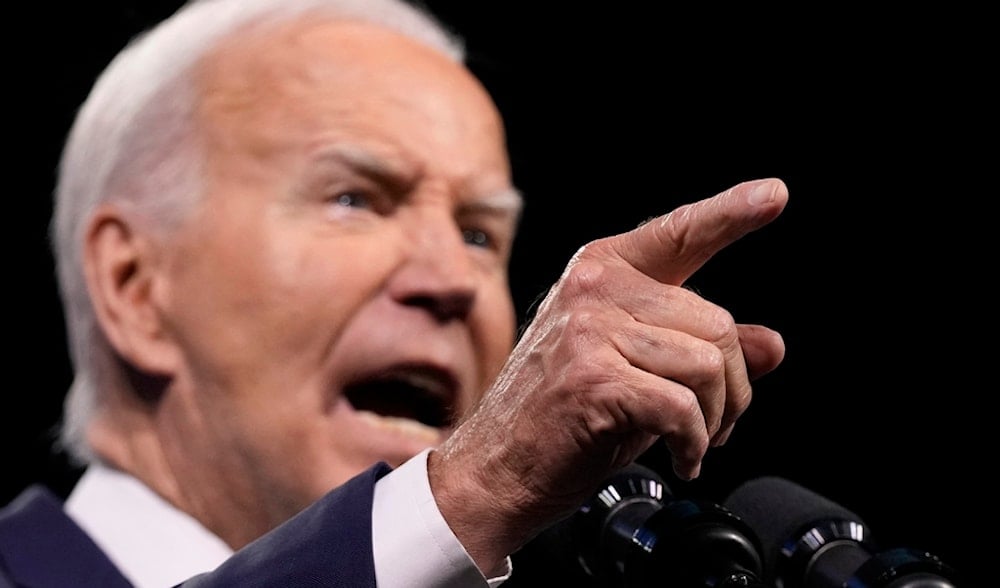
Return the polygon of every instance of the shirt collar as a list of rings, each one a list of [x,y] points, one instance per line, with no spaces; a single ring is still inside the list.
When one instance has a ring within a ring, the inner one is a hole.
[[[233,553],[232,549],[192,517],[176,508],[132,476],[101,464],[95,464],[88,467],[66,501],[65,511],[85,531],[137,588],[160,588],[177,584],[195,575],[213,570]]]

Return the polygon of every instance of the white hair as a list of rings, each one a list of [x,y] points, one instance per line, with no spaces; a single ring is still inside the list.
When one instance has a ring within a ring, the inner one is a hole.
[[[281,24],[307,13],[328,18],[361,20],[393,29],[435,48],[456,61],[465,61],[464,43],[423,7],[403,0],[191,0],[170,17],[132,40],[101,73],[76,118],[62,155],[50,230],[74,376],[64,404],[60,441],[70,458],[83,465],[95,458],[84,433],[100,405],[102,391],[125,380],[122,365],[98,325],[83,275],[81,251],[83,235],[92,213],[103,202],[116,202],[146,228],[164,233],[176,228],[202,195],[202,159],[197,142],[194,112],[199,98],[190,72],[222,39],[249,24]]]

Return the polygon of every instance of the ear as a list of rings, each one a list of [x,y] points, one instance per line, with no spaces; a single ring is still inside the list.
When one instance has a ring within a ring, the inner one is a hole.
[[[172,374],[176,365],[177,351],[164,330],[157,298],[159,280],[165,279],[162,266],[158,262],[158,245],[151,237],[135,227],[121,210],[111,205],[105,205],[98,210],[89,223],[84,240],[83,265],[88,288],[99,324],[113,349],[136,370],[150,375],[165,376]]]

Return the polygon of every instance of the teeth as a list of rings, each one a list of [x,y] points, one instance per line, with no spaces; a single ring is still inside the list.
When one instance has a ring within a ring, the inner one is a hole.
[[[445,397],[449,396],[449,389],[446,383],[439,378],[426,372],[415,372],[403,371],[405,372],[394,373],[393,376],[406,383],[416,388],[422,389],[431,394],[436,396]]]
[[[357,414],[372,424],[386,430],[397,432],[416,437],[429,443],[435,443],[439,440],[440,434],[439,430],[414,420],[398,417],[385,416],[366,410],[357,412]]]

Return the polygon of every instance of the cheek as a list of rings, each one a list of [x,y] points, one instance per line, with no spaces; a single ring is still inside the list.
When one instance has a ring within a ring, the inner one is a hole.
[[[383,283],[393,261],[377,241],[316,236],[303,229],[279,232],[258,226],[240,239],[215,239],[179,256],[171,276],[166,316],[180,345],[190,351],[184,355],[207,362],[200,369],[216,371],[214,376],[204,372],[207,378],[270,380],[270,371],[279,379],[293,377],[296,369],[304,379],[314,372],[351,316]]]
[[[333,342],[360,307],[378,293],[391,269],[391,256],[374,241],[351,242],[342,239],[332,242],[284,243],[271,251],[270,260],[255,269],[255,282],[247,287],[240,312],[266,331],[262,335],[273,335],[274,353],[301,353],[310,349],[325,356]]]
[[[479,312],[474,333],[477,348],[481,350],[480,359],[484,381],[483,389],[491,383],[507,359],[513,347],[516,327],[516,319],[513,303],[506,282],[497,282],[482,290],[477,307]]]

